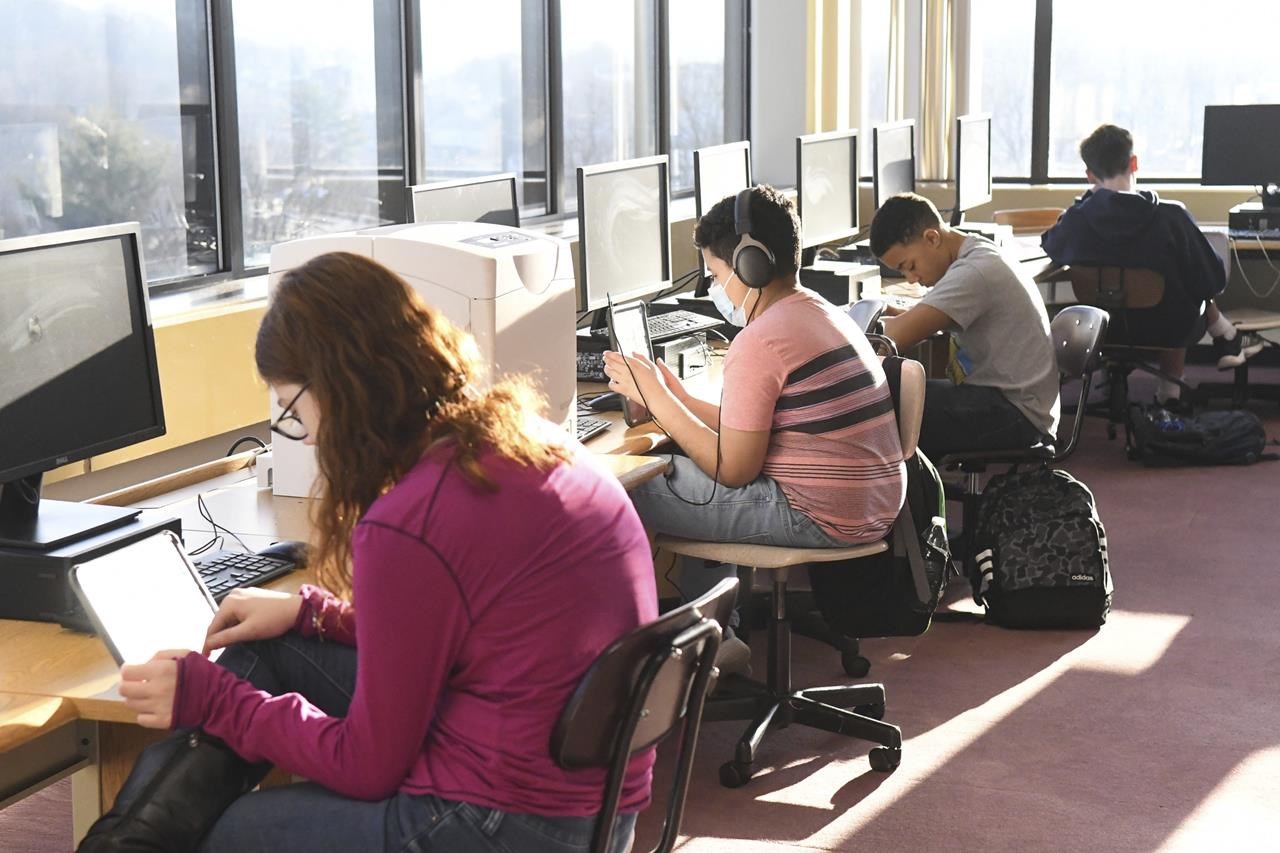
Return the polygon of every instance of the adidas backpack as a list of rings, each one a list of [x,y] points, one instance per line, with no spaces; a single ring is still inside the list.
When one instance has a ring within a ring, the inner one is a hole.
[[[1090,489],[1065,471],[1041,468],[993,476],[983,492],[975,534],[976,573],[970,580],[977,603],[986,605],[988,621],[1010,628],[1091,628],[1103,625],[1111,606],[1113,587],[1110,575],[1105,532]]]

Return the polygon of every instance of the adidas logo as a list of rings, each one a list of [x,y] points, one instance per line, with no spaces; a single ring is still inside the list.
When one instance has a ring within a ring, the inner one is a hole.
[[[1074,574],[1070,576],[1072,581],[1078,581],[1093,582],[1095,578],[1091,575],[1083,574]]]

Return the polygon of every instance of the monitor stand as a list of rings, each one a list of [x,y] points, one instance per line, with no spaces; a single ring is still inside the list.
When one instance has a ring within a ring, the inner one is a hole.
[[[125,524],[140,514],[141,509],[40,499],[41,473],[0,485],[0,547],[28,550],[47,551],[69,542]]]

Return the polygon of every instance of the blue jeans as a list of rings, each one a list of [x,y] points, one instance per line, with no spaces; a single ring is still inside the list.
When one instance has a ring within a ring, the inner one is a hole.
[[[919,445],[933,462],[952,452],[1029,448],[1046,438],[999,389],[965,383],[957,385],[947,379],[929,379],[926,386],[926,396]]]
[[[835,539],[824,531],[808,516],[791,507],[780,485],[772,478],[762,475],[743,487],[732,488],[716,483],[686,456],[673,455],[666,473],[631,489],[629,494],[644,525],[651,532],[704,541],[745,543],[813,548],[844,547],[848,544]],[[709,590],[722,579],[736,575],[737,567],[732,565],[705,566],[701,560],[683,559],[679,591],[684,600],[693,600]]]
[[[249,793],[232,803],[202,842],[201,853],[297,850],[315,851],[408,851],[430,853],[434,851],[564,853],[588,850],[595,821],[593,817],[549,817],[505,812],[468,803],[445,800],[435,796],[400,793],[377,803],[346,798],[314,783],[299,783]],[[273,640],[228,647],[218,663],[270,694],[298,692],[330,716],[346,715],[355,685],[356,653],[352,647],[306,639],[291,633]],[[145,749],[116,804],[124,808],[164,762],[167,741]],[[622,853],[630,848],[636,815],[627,813],[616,820],[612,851]]]

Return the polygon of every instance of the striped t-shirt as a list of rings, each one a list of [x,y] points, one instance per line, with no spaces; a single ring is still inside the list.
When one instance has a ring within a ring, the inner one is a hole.
[[[896,517],[905,495],[905,472],[896,420],[884,372],[866,337],[843,311],[803,287],[770,307],[738,334],[725,357],[721,426],[742,431],[771,431],[762,474],[777,480],[792,507],[810,517],[833,537],[852,544],[882,538]]]

